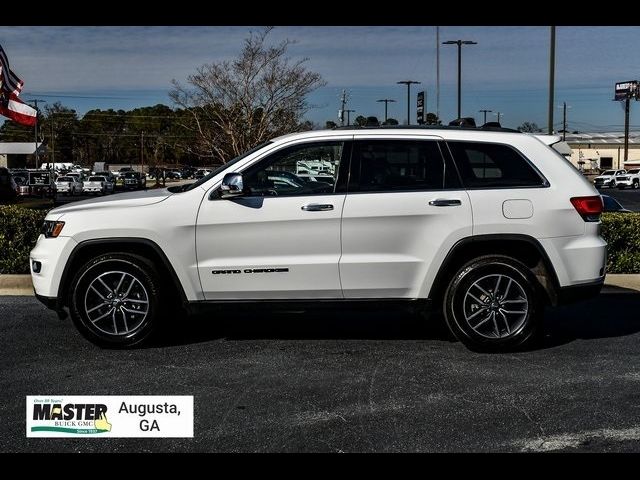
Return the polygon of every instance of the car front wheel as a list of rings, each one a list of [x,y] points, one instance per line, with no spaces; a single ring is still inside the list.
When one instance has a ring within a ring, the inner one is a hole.
[[[528,268],[517,260],[506,256],[492,255],[477,258],[464,265],[452,278],[445,295],[443,307],[447,324],[452,333],[469,348],[476,351],[511,351],[526,348],[536,341],[540,332],[543,308],[542,297],[537,281]]]
[[[69,303],[72,320],[82,335],[96,345],[112,348],[125,348],[138,345],[148,340],[159,324],[162,310],[159,276],[151,263],[139,255],[114,253],[101,255],[85,264],[77,273],[71,285]]]

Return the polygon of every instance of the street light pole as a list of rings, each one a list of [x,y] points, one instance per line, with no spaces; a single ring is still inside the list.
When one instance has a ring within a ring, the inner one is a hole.
[[[567,109],[572,107],[567,105],[564,101],[562,105],[558,105],[558,108],[563,108],[563,142],[566,138],[567,122]]]
[[[379,102],[384,102],[385,106],[385,108],[384,121],[386,122],[388,118],[388,103],[390,103],[397,102],[393,99],[380,99],[376,101]]]
[[[462,45],[474,45],[478,43],[474,41],[463,40],[457,39],[459,40],[446,41],[442,43],[445,45],[457,45],[458,51],[458,90],[457,95],[458,105],[457,118],[461,118],[461,64],[462,60],[461,59]]]
[[[347,126],[350,126],[350,113],[355,112],[355,110],[350,109],[346,109],[343,111],[347,113]]]
[[[498,119],[498,123],[500,124],[500,119],[503,114],[502,112],[497,112],[493,114],[497,115]]]
[[[484,114],[484,124],[488,123],[487,122],[487,113],[492,113],[492,110],[482,109],[483,110],[479,110],[479,112]]]
[[[398,81],[397,84],[403,84],[407,85],[407,125],[411,125],[410,118],[410,88],[411,84],[420,84],[422,83],[418,81],[408,80],[404,80],[402,81]]]
[[[556,33],[555,26],[550,26],[550,43],[549,66],[549,88],[548,111],[548,133],[549,135],[553,134],[553,119],[554,91],[555,69],[555,53]]]

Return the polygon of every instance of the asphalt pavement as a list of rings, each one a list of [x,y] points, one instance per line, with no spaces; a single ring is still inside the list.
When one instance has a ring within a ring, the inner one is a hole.
[[[600,194],[604,195],[608,195],[614,198],[624,207],[635,212],[640,212],[640,189],[635,190],[633,189],[626,189],[622,190],[615,188],[603,188],[599,190]]]
[[[437,321],[427,324],[416,315],[390,310],[307,312],[259,312],[176,320],[170,338],[144,349],[124,351],[102,350],[84,341],[68,320],[62,321],[31,297],[0,297],[0,335],[3,340],[3,354],[0,358],[0,451],[76,452],[81,451],[309,452],[590,451],[640,451],[640,332],[640,293],[615,289],[585,303],[548,310],[545,319],[546,334],[543,345],[532,351],[510,354],[476,354],[450,339]],[[38,439],[25,437],[25,396],[51,394],[195,395],[194,439]]]

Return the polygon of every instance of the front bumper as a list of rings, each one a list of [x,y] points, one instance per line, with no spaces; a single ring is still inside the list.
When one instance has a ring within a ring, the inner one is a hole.
[[[71,253],[78,243],[70,237],[45,238],[43,235],[40,235],[36,244],[30,253],[30,257],[31,275],[35,293],[44,297],[54,298],[58,296],[58,291],[64,267]],[[41,270],[37,273],[33,272],[32,265],[34,260],[41,263]]]

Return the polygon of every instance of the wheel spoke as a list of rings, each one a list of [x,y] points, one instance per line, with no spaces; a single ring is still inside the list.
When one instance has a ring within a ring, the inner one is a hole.
[[[127,290],[124,295],[125,298],[128,298],[129,293],[130,293],[133,286],[137,281],[136,279],[132,277],[132,279]]]
[[[147,312],[142,312],[134,310],[127,309],[126,307],[121,307],[121,309],[129,313],[133,314],[146,315]]]
[[[494,290],[494,296],[497,296],[499,293],[499,288],[502,277],[501,275],[498,275],[496,283]]]
[[[112,317],[113,322],[114,332],[116,335],[118,333],[116,319],[116,313],[117,311],[114,307]]]
[[[527,312],[527,310],[519,311],[508,310],[504,309],[501,309],[500,308],[501,312],[509,314],[526,314]]]
[[[500,337],[500,334],[496,318],[496,314],[494,310],[491,314],[494,326],[496,337]]]
[[[103,281],[101,277],[98,277],[98,281],[106,288],[109,293],[112,293],[112,291],[110,287]]]
[[[93,320],[91,320],[94,324],[100,320],[106,317],[114,311],[115,309],[112,307],[109,311],[97,318]]]
[[[492,313],[489,313],[486,317],[473,327],[471,327],[475,330],[485,323],[491,319]]]
[[[124,300],[123,298],[123,302],[127,302],[144,304],[148,304],[149,302],[145,300],[141,300],[125,298]]]
[[[126,313],[124,311],[120,312],[122,313],[123,321],[124,321],[125,331],[127,331],[129,330],[127,321],[126,317]],[[125,310],[123,306],[122,309],[123,310]]]
[[[488,297],[492,297],[492,295],[480,286],[478,282],[477,282],[472,285],[479,289],[482,293]]]
[[[471,320],[484,311],[485,311],[489,308],[485,306],[479,309],[474,313],[468,317],[467,316],[467,320]]]
[[[484,305],[485,302],[484,302],[476,297],[476,296],[469,292],[468,295],[474,299],[478,304],[483,305]]]
[[[87,311],[86,313],[88,314],[100,308],[109,304],[108,302],[103,302],[92,308],[88,310]]]
[[[528,303],[528,300],[524,299],[518,299],[516,300],[510,300],[502,301],[502,304],[506,304],[521,303]]]
[[[92,284],[90,287],[97,295],[99,295],[102,300],[106,300],[106,296],[105,298]]]
[[[121,278],[115,290],[114,289],[114,293],[118,293],[119,290],[127,274],[123,273]]]
[[[509,281],[505,290],[505,292],[503,296],[503,298],[508,298],[508,294],[511,286],[513,282],[514,281],[510,278],[509,277]]]
[[[506,317],[502,311],[503,310],[500,310],[500,314],[502,317],[504,321],[505,326],[507,331],[507,334],[509,334],[511,333],[510,328],[508,321]]]

